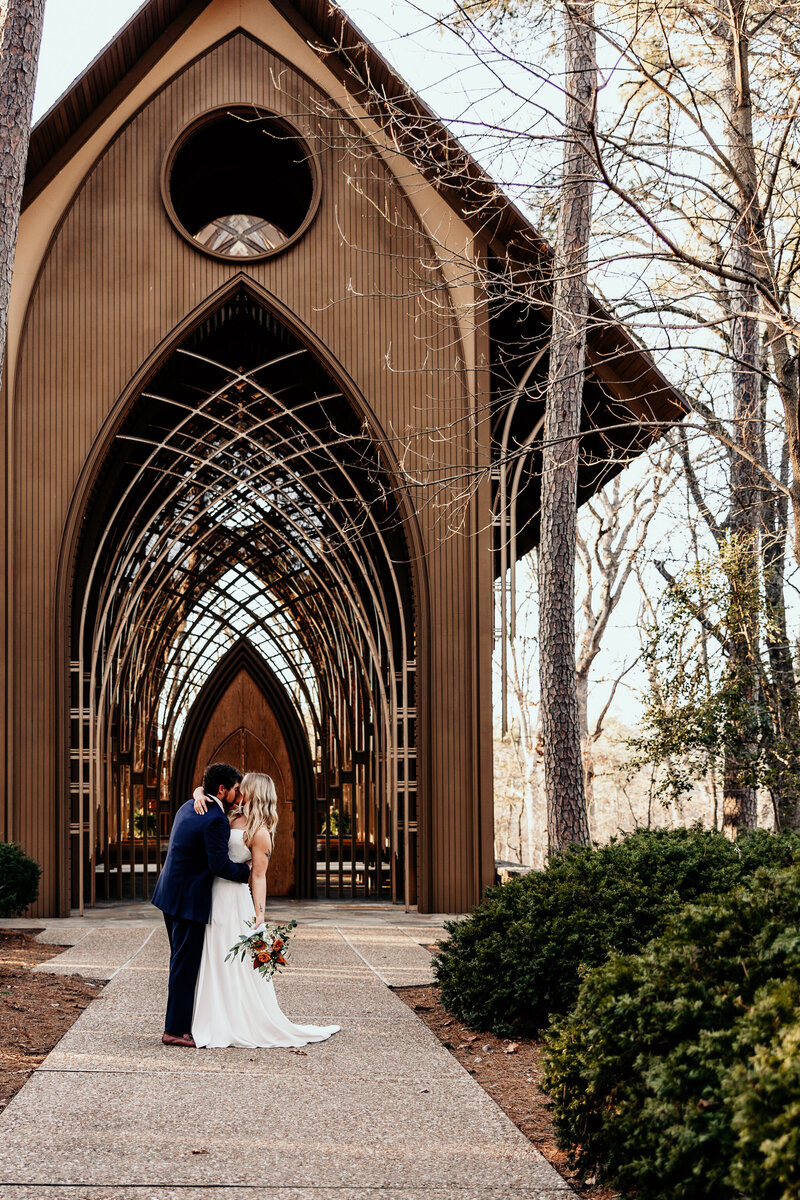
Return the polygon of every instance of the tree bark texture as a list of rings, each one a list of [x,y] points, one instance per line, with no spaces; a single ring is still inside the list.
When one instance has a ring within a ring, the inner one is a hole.
[[[0,0],[0,374],[4,360],[9,302],[20,209],[28,152],[34,92],[46,0]]]
[[[768,750],[772,758],[775,781],[771,788],[777,828],[797,828],[800,824],[800,796],[797,782],[800,778],[800,716],[794,667],[784,596],[786,572],[786,553],[789,524],[789,501],[787,496],[776,492],[762,508],[761,551],[766,621],[765,638],[770,665],[769,700],[773,730],[773,741]],[[783,482],[788,479],[790,454],[788,437],[784,437],[780,477]],[[765,444],[762,448],[762,461],[767,461]],[[762,383],[762,412],[765,388]]]
[[[731,264],[748,282],[730,284],[734,440],[743,452],[731,455],[729,533],[739,541],[746,559],[744,577],[737,581],[742,594],[732,594],[731,648],[728,672],[740,687],[740,727],[737,742],[726,749],[724,769],[723,828],[732,836],[740,828],[754,828],[757,823],[756,789],[748,780],[748,768],[758,755],[760,690],[756,657],[759,651],[758,609],[749,600],[758,593],[760,512],[764,502],[759,464],[761,453],[760,349],[758,328],[759,300],[756,286],[757,258],[761,246],[758,231],[758,174],[754,148],[747,30],[748,6],[740,0],[724,6],[724,37],[730,161],[733,168],[732,192],[734,215],[731,242]]]
[[[577,699],[584,791],[584,801],[590,835],[597,827],[596,799],[594,786],[595,776],[594,741],[589,732],[588,723],[588,668],[584,671],[577,670]]]
[[[551,853],[573,843],[588,845],[590,840],[585,798],[576,679],[575,598],[576,511],[579,440],[585,364],[588,305],[587,275],[594,168],[588,126],[592,119],[596,86],[596,64],[593,3],[567,3],[565,17],[565,112],[563,180],[553,268],[552,321],[543,459],[539,572],[540,616],[540,678],[543,748],[549,848]]]

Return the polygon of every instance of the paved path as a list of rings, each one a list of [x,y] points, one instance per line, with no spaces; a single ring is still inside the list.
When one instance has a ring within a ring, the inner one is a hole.
[[[50,923],[40,939],[67,945],[65,952],[37,969],[107,978],[104,989],[0,1116],[0,1198],[7,1200],[256,1200],[378,1200],[566,1200],[572,1192],[482,1089],[387,985],[428,982],[431,958],[421,944],[435,939],[442,929],[420,917],[370,921],[334,923],[329,910],[320,917],[311,910],[295,932],[292,966],[275,980],[281,1004],[293,1021],[343,1026],[331,1040],[302,1050],[192,1050],[163,1048],[161,1042],[169,949],[163,927],[149,920],[77,920]]]

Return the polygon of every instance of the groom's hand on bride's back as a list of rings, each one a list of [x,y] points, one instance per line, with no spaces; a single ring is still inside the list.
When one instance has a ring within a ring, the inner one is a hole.
[[[208,819],[201,826],[210,873],[242,884],[249,880],[249,866],[245,863],[232,861],[229,857],[229,829],[227,821]]]

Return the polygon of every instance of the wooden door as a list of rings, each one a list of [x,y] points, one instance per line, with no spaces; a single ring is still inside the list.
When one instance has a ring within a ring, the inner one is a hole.
[[[213,712],[201,740],[193,775],[195,784],[200,784],[205,766],[213,762],[228,762],[244,773],[254,771],[270,775],[276,785],[279,818],[267,878],[267,896],[293,896],[295,889],[295,786],[286,742],[279,724],[267,700],[248,671],[242,667],[221,698]]]

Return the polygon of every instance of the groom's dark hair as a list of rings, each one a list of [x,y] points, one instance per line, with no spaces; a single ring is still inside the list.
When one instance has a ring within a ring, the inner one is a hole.
[[[216,797],[219,787],[223,786],[228,790],[243,779],[241,773],[232,765],[225,763],[215,763],[208,766],[204,773],[202,784],[203,790],[212,797]]]

